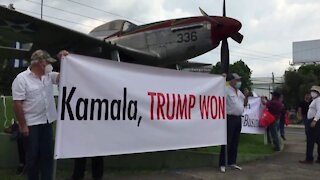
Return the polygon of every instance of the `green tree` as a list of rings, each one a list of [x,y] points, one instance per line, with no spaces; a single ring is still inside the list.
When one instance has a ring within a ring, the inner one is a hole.
[[[304,96],[305,93],[309,91],[312,85],[320,85],[320,65],[318,64],[309,64],[307,65],[302,65],[298,70],[291,68],[286,71],[284,77],[284,84],[282,88],[284,96],[284,101],[287,103],[289,107],[293,108],[297,108],[299,102],[303,100]]]
[[[252,83],[251,80],[251,76],[252,72],[250,68],[241,60],[240,60],[230,65],[230,72],[234,72],[238,74],[242,77],[241,80],[242,83],[241,90],[248,89],[250,92],[251,90]]]
[[[235,73],[239,74],[242,78],[241,81],[242,83],[241,90],[244,90],[245,88],[249,90],[251,90],[251,84],[252,86],[251,77],[252,72],[251,69],[241,60],[238,61],[232,64],[230,64],[229,70],[231,73]],[[214,65],[211,71],[212,74],[222,74],[221,62],[217,62],[215,66]]]

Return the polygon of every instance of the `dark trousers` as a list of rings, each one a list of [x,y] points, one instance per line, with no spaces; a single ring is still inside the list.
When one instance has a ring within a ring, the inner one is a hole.
[[[280,142],[278,130],[279,123],[279,119],[276,120],[276,121],[269,126],[270,132],[272,139],[272,140],[274,147],[275,150],[280,150]]]
[[[307,132],[308,120],[307,116],[303,116],[303,121],[305,129],[305,135],[307,135]]]
[[[42,124],[40,125],[29,126],[29,136],[25,137],[26,157],[27,172],[29,180],[52,180],[53,170],[53,137],[52,124]]]
[[[285,135],[285,121],[284,123],[285,120],[284,119],[280,119],[279,124],[279,128],[280,134],[283,138]]]
[[[313,156],[314,144],[317,143],[318,159],[319,161],[320,159],[320,124],[319,120],[316,124],[316,127],[312,128],[310,126],[313,119],[309,119],[308,121],[307,119],[306,128],[307,143],[306,152],[306,160],[309,161],[313,161]]]
[[[19,157],[19,165],[25,165],[26,161],[26,158],[25,153],[26,155],[24,144],[23,142],[24,138],[22,137],[18,137],[17,140],[18,151]]]
[[[88,158],[76,158],[74,162],[74,168],[72,178],[74,180],[80,180],[84,178],[84,176],[86,165],[86,159]],[[103,157],[99,156],[100,157],[93,157],[91,158],[92,162],[92,177],[95,179],[101,179],[103,175],[104,164],[103,161]]]
[[[237,157],[237,153],[240,136],[241,129],[242,127],[241,120],[241,116],[239,116],[227,115],[227,153],[228,165],[236,164]],[[222,147],[221,145],[220,155],[219,166],[225,166],[226,159],[225,158],[225,150],[226,146],[224,144]]]

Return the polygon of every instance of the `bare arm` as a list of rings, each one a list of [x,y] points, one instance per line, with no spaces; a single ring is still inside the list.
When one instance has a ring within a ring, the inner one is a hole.
[[[59,61],[61,61],[63,57],[69,55],[69,52],[66,50],[62,50],[57,54],[57,59],[58,57]],[[57,84],[59,84],[60,78],[60,73],[59,73],[56,80]]]
[[[245,89],[244,92],[244,97],[245,95],[244,102],[244,106],[246,107],[248,103],[248,98],[250,95],[250,93],[248,89]]]
[[[298,107],[297,117],[299,122],[303,121],[302,120],[302,111],[301,107]]]
[[[23,136],[28,136],[29,134],[29,130],[27,125],[26,122],[23,111],[23,101],[21,100],[14,100],[14,111],[17,119],[18,119],[20,131],[21,132]]]

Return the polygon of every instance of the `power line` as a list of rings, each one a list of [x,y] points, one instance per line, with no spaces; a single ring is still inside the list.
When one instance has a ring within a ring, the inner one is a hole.
[[[44,4],[43,5],[43,6],[53,9],[67,13],[83,17],[98,21],[103,22],[101,23],[106,23],[108,22],[104,21],[88,16],[73,12],[58,8]],[[37,4],[41,6],[41,3],[36,2],[31,0],[25,0],[31,3]]]
[[[110,12],[94,7],[87,4],[82,3],[72,0],[66,0],[68,1],[82,6],[93,9],[99,11],[115,16],[123,18],[134,21],[141,23],[146,23],[139,20],[134,19],[129,17],[123,16],[122,15],[111,12]]]
[[[233,47],[237,47],[236,48],[245,50],[251,52],[256,53],[251,55],[260,54],[258,55],[263,54],[270,56],[278,56],[280,58],[289,58],[281,55],[286,55],[291,53],[292,52],[278,54],[274,54],[266,52],[254,50],[246,48],[239,46],[234,46],[233,44]]]
[[[42,15],[49,18],[55,19],[66,22],[79,25],[86,26],[91,28],[95,28],[95,26],[92,26],[76,22],[72,21],[59,18],[47,15]],[[20,8],[16,8],[17,10],[33,14],[40,15],[42,14],[38,13],[31,11],[25,10]]]

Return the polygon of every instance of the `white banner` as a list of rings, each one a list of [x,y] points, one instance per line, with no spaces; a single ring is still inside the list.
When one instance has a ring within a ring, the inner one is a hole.
[[[242,128],[241,133],[254,134],[264,134],[266,129],[259,127],[259,121],[261,117],[263,109],[263,105],[261,103],[261,98],[259,97],[249,97],[248,101],[248,105],[245,108],[242,118]]]
[[[55,159],[123,154],[158,151],[179,149],[212,146],[226,144],[226,107],[224,91],[225,87],[225,80],[222,76],[207,74],[186,72],[118,62],[76,55],[70,55],[62,59],[58,109],[59,115],[57,125],[55,151]]]

